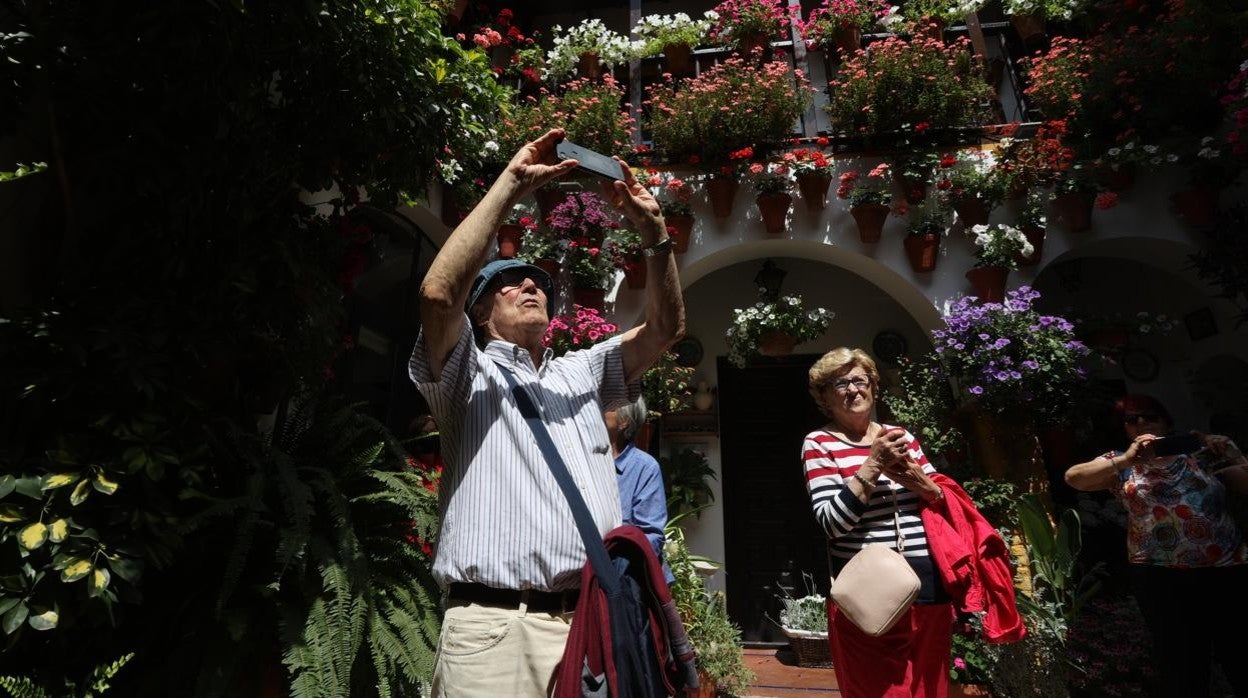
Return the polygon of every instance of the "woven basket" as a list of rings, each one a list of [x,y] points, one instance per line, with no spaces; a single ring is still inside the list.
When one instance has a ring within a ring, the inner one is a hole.
[[[797,659],[798,665],[804,667],[832,667],[832,662],[828,636],[826,632],[820,633],[782,628]]]

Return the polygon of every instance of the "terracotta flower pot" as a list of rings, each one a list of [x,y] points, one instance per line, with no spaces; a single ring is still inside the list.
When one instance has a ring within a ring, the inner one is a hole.
[[[971,284],[974,290],[974,295],[983,303],[993,302],[998,303],[1004,300],[1006,284],[1009,272],[1009,268],[994,266],[981,266],[972,268],[966,272],[965,276]]]
[[[515,257],[520,249],[521,241],[524,232],[524,228],[517,224],[504,224],[500,226],[496,236],[499,257],[505,259],[510,259]]]
[[[769,331],[761,334],[758,341],[759,353],[765,356],[783,356],[791,354],[797,342],[797,338],[784,332],[776,331]]]
[[[688,44],[668,44],[663,48],[664,64],[665,70],[675,76],[689,75],[692,71],[691,55],[693,51]]]
[[[1091,226],[1092,211],[1095,198],[1092,194],[1074,192],[1057,195],[1053,198],[1052,205],[1059,223],[1069,232],[1080,232],[1088,230]]]
[[[843,53],[848,57],[861,48],[862,29],[856,24],[840,24],[830,37],[830,43],[833,50],[829,51],[830,57],[836,57],[836,53]]]
[[[625,282],[629,289],[638,290],[645,288],[647,280],[647,267],[644,257],[638,256],[626,263],[623,270]]]
[[[1028,50],[1042,47],[1046,37],[1046,22],[1043,16],[1028,14],[1011,14],[1010,19],[1011,24]]]
[[[713,177],[706,184],[707,193],[712,207],[713,215],[717,218],[725,218],[731,215],[733,204],[738,186],[738,181],[729,177]]]
[[[1015,255],[1016,262],[1021,266],[1033,266],[1041,260],[1043,247],[1045,238],[1045,229],[1035,226],[1028,225],[1021,228],[1023,234],[1033,247],[1033,253],[1029,256],[1024,256],[1020,254]]]
[[[1191,187],[1174,193],[1171,197],[1171,201],[1176,214],[1189,225],[1195,227],[1206,227],[1212,225],[1215,219],[1218,203],[1219,193],[1215,190],[1204,187]]]
[[[605,307],[605,289],[599,288],[585,288],[573,287],[572,292],[572,302],[576,304],[602,312]]]
[[[882,204],[862,204],[857,206],[851,207],[850,211],[857,223],[860,239],[863,243],[873,243],[878,242],[881,236],[883,226],[890,212],[889,207]]]
[[[926,233],[917,235],[908,235],[904,238],[903,243],[910,265],[915,273],[926,273],[934,270],[938,260],[941,236],[933,233]]]
[[[989,219],[990,209],[987,203],[977,198],[966,198],[953,202],[953,207],[964,227],[968,229],[976,225],[986,225]]]
[[[802,173],[797,175],[797,182],[800,194],[805,203],[807,210],[812,213],[817,213],[825,208],[827,203],[827,195],[832,179],[831,175],[826,175],[811,173]]]
[[[756,196],[756,201],[768,235],[782,235],[786,229],[786,219],[791,206],[792,196],[786,193],[769,193]]]
[[[1102,173],[1105,184],[1111,191],[1121,194],[1129,191],[1134,187],[1137,169],[1134,164],[1127,163],[1119,165],[1117,169],[1110,167],[1105,167]]]
[[[580,55],[577,66],[577,72],[579,77],[592,80],[597,80],[602,75],[602,65],[596,52],[585,52]]]
[[[668,234],[672,237],[673,243],[673,251],[678,254],[687,252],[690,243],[692,230],[694,220],[693,216],[677,215],[667,216],[665,220],[668,227]]]

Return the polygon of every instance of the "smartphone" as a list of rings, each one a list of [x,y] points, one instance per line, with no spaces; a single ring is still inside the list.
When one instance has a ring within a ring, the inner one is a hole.
[[[574,159],[578,161],[578,168],[592,174],[615,180],[623,179],[620,163],[612,158],[567,140],[564,140],[556,144],[555,154],[562,159]]]
[[[1173,456],[1193,453],[1204,447],[1204,441],[1195,434],[1184,434],[1159,438],[1152,442],[1153,452],[1156,456]]]

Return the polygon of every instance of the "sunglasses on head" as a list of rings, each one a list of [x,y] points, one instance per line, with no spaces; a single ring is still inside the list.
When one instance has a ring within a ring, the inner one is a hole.
[[[520,269],[508,269],[499,273],[496,278],[496,282],[499,288],[504,290],[522,286],[526,279],[531,279],[538,288],[548,295],[552,289],[550,280],[546,277],[531,271]]]
[[[1153,422],[1160,421],[1160,414],[1153,412],[1142,412],[1138,413],[1128,413],[1123,415],[1123,420],[1124,424],[1134,424],[1141,421],[1148,422]]]

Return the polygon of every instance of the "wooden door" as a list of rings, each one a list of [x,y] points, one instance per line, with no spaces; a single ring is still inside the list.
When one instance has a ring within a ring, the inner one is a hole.
[[[742,627],[747,642],[785,642],[784,636],[770,618],[778,622],[781,605],[776,597],[778,584],[795,585],[794,596],[805,595],[801,572],[812,574],[820,593],[827,593],[828,581],[824,534],[814,519],[805,487],[800,455],[803,436],[826,422],[808,394],[806,374],[819,355],[804,355],[760,360],[742,370],[720,358],[718,368],[726,575],[729,616]]]

